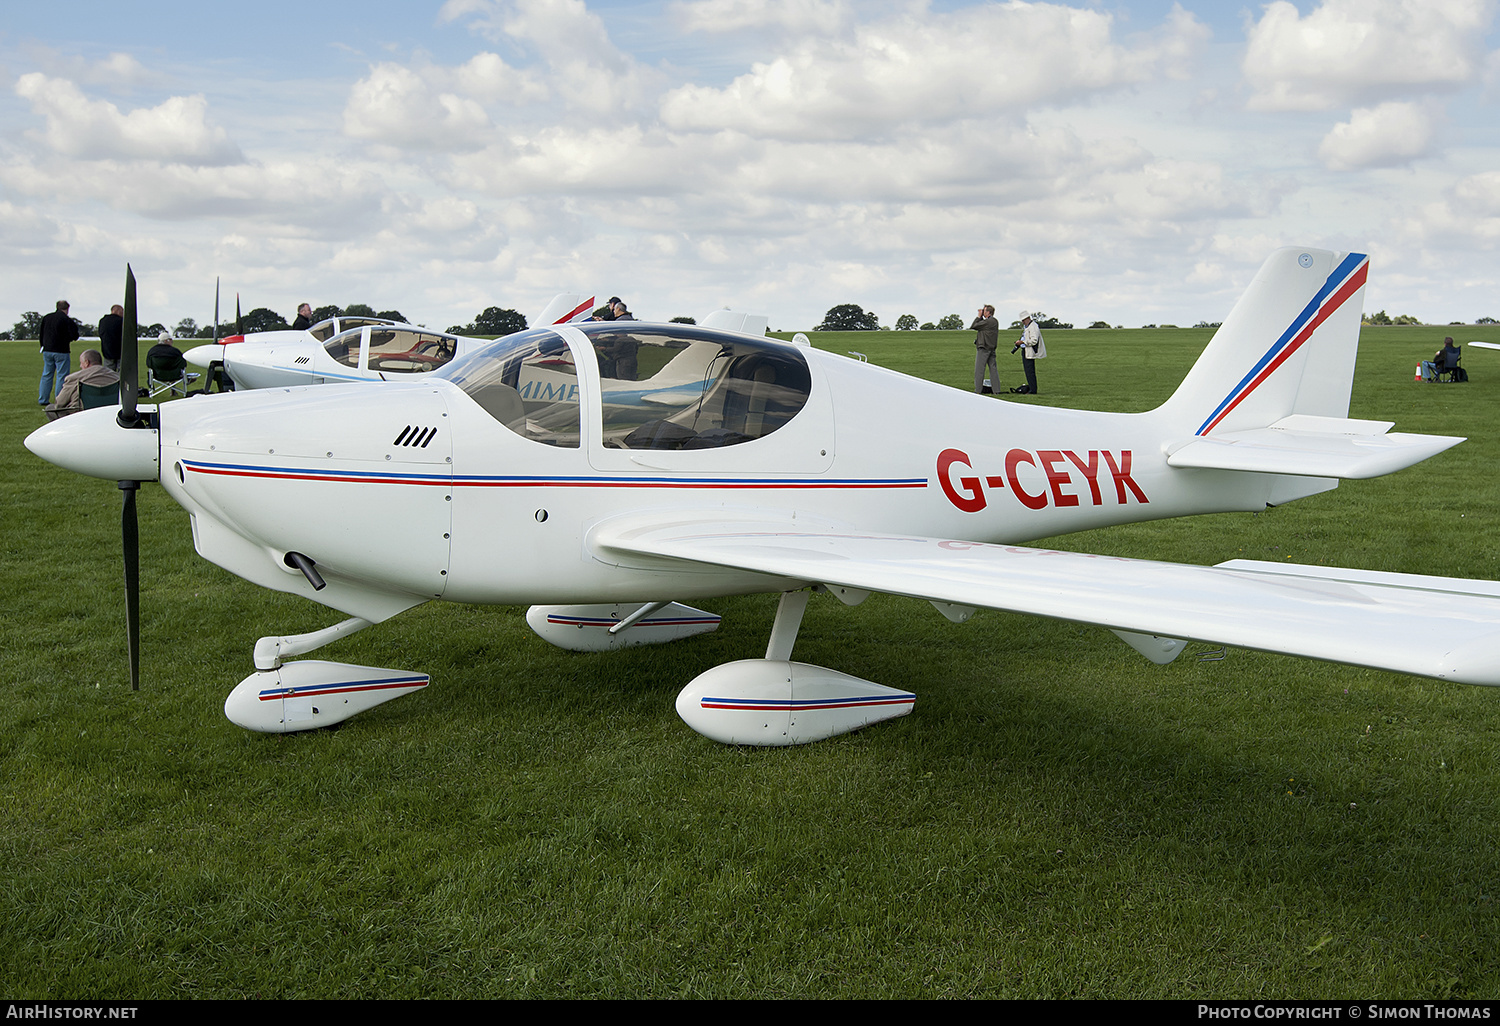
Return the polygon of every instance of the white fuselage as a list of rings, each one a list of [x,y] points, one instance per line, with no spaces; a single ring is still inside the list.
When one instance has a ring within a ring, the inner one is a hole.
[[[803,349],[813,377],[807,405],[780,430],[742,445],[693,451],[629,450],[605,446],[599,372],[579,341],[570,338],[577,367],[583,444],[569,449],[531,441],[509,430],[447,379],[406,380],[365,387],[270,389],[162,406],[161,481],[192,515],[199,553],[242,576],[375,621],[429,598],[482,603],[554,603],[697,598],[785,588],[796,584],[743,571],[604,561],[588,541],[592,527],[624,513],[745,510],[809,523],[984,542],[1015,542],[1107,525],[1194,513],[1263,508],[1274,476],[1172,469],[1162,451],[1175,429],[1158,414],[1123,415],[1021,406],[922,381],[824,352]],[[284,558],[289,550],[312,557],[330,586],[318,594]]]

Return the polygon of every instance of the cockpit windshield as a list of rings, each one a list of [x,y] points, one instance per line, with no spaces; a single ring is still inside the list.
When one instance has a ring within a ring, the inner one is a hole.
[[[318,341],[326,341],[336,334],[367,325],[384,325],[397,323],[388,319],[359,315],[328,318],[311,326],[308,330]]]
[[[586,336],[599,365],[604,447],[623,449],[690,450],[736,445],[764,437],[781,428],[807,404],[812,380],[806,360],[795,347],[760,338],[688,326],[623,322],[574,325]],[[578,377],[571,350],[557,330],[537,328],[506,336],[437,371],[435,376],[452,380],[492,416],[522,436],[557,446],[579,447],[581,428]]]
[[[558,333],[544,327],[507,335],[436,372],[436,376],[453,381],[498,421],[525,438],[561,447],[579,448],[581,435],[578,378],[571,351]]]
[[[703,449],[739,444],[769,435],[785,424],[806,405],[812,384],[806,361],[795,348],[768,340],[692,327],[617,321],[578,325],[592,344],[600,368],[605,446],[626,449]]]

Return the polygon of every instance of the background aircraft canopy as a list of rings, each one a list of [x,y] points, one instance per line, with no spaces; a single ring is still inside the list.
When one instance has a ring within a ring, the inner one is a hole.
[[[382,373],[419,373],[432,371],[454,359],[460,341],[456,336],[404,326],[389,326],[383,324],[353,328],[341,332],[325,342],[325,350],[338,362],[355,369],[367,365],[370,370]],[[367,354],[362,361],[360,348],[368,336]]]

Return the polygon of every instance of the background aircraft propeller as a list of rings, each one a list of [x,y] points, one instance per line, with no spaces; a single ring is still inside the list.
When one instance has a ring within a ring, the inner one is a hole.
[[[126,607],[127,634],[132,690],[139,690],[139,546],[136,495],[141,482],[134,480],[122,480],[117,483],[123,494],[122,519],[122,542]],[[132,269],[127,264],[120,374],[120,410],[117,420],[120,427],[128,430],[141,426],[142,422],[137,412],[138,384],[138,334],[136,284]]]

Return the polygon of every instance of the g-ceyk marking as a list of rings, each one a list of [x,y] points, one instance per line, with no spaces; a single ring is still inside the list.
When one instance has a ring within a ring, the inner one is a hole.
[[[962,450],[950,448],[939,453],[936,463],[938,482],[950,502],[962,512],[976,513],[986,508],[989,502],[986,491],[1008,488],[1021,504],[1032,510],[1041,510],[1049,504],[1061,508],[1081,505],[1082,494],[1077,489],[1086,484],[1089,502],[1096,507],[1104,504],[1104,493],[1099,480],[1101,465],[1106,469],[1114,486],[1116,504],[1124,505],[1132,498],[1143,505],[1150,501],[1131,475],[1132,450],[1121,450],[1118,455],[1106,450],[1088,450],[1082,456],[1070,450],[1009,450],[1004,458],[1003,473],[991,476],[963,475],[963,470],[973,470],[971,458]],[[1019,477],[1019,468],[1024,464],[1038,468],[1045,477],[1045,488],[1033,493]],[[1075,469],[1081,481],[1074,478]]]

